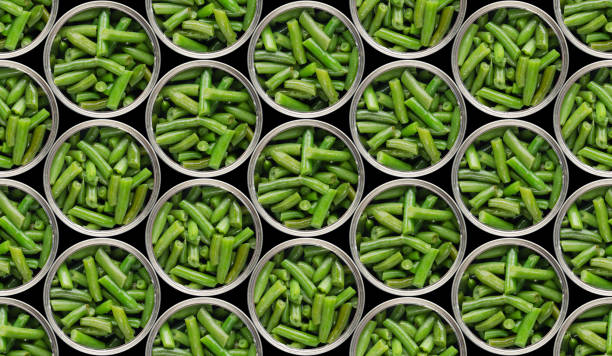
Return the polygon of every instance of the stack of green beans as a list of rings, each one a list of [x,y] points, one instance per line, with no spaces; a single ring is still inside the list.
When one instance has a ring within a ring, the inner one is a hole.
[[[612,117],[612,72],[609,67],[603,67],[591,73],[587,73],[570,86],[561,104],[559,122],[561,135],[565,144],[580,161],[596,170],[607,171],[612,170],[612,129],[608,129],[612,123],[607,117]]]
[[[461,114],[456,97],[453,92],[441,78],[427,70],[410,67],[393,69],[383,73],[373,80],[365,89],[356,110],[356,125],[361,143],[380,164],[395,170],[404,171],[420,170],[436,164],[454,145],[460,132]]]
[[[576,199],[569,207],[566,214],[561,223],[560,236],[560,244],[565,262],[583,282],[594,287],[607,290],[612,290],[612,233],[610,215],[612,218],[612,187],[604,187],[592,189]]]
[[[24,356],[31,355],[36,356],[53,355],[53,351],[49,337],[45,330],[38,320],[26,311],[18,307],[7,304],[0,304],[0,353],[7,355]]]
[[[51,117],[49,99],[41,87],[30,77],[17,69],[6,67],[2,67],[0,73],[0,169],[7,170],[17,166],[25,166],[35,158],[46,141],[51,125]]]
[[[155,0],[151,3],[157,25],[174,44],[187,50],[202,53],[219,51],[234,44],[252,24],[256,12],[257,0],[219,0],[215,1],[209,0]]]
[[[81,12],[70,18],[65,26],[60,29],[52,44],[50,63],[53,73],[54,83],[74,103],[84,110],[93,111],[114,111],[132,104],[142,93],[151,79],[155,60],[152,41],[138,22],[121,11],[105,8],[92,8]]]
[[[514,111],[536,106],[544,101],[556,82],[563,58],[559,52],[559,40],[554,32],[545,21],[528,10],[517,8],[500,8],[494,12],[483,15],[468,27],[459,45],[457,61],[460,78],[467,89],[481,104],[497,111]]]
[[[278,221],[290,229],[318,229],[336,223],[351,205],[355,198],[359,180],[355,158],[345,144],[335,136],[324,129],[301,126],[289,129],[275,136],[257,159],[255,170],[255,185],[258,201]]]
[[[232,194],[220,188],[209,186],[196,186],[178,193],[163,204],[154,220],[152,231],[152,241],[153,251],[157,262],[174,281],[191,289],[215,288],[219,284],[224,285],[232,283],[243,271],[255,246],[255,233],[252,228],[252,217],[246,207]]]
[[[43,30],[49,20],[53,0],[2,0],[0,3],[0,51],[5,52],[12,51],[29,46],[39,35]]]
[[[565,0],[560,2],[563,15],[563,22],[582,42],[594,50],[604,52],[608,52],[612,50],[612,39],[611,35],[612,29],[612,3],[605,0],[586,0],[582,1],[570,0]]]
[[[356,0],[357,17],[365,30],[379,44],[396,52],[407,52],[418,51],[423,48],[434,47],[444,39],[454,22],[455,16],[460,7],[460,0],[455,0]]]
[[[150,169],[152,160],[143,146],[135,139],[120,129],[106,126],[102,127],[95,126],[85,131],[83,136],[80,131],[73,135],[59,147],[52,161],[49,174],[51,193],[55,203],[71,221],[90,230],[109,229],[128,224],[135,220],[148,200],[149,191],[153,188],[155,177]]]
[[[89,246],[75,252],[62,262],[52,280],[49,303],[53,312],[54,320],[65,334],[69,335],[72,341],[83,346],[96,349],[105,349],[117,347],[133,340],[149,321],[154,307],[156,293],[150,276],[137,257],[120,248],[104,246]]]
[[[2,241],[0,245],[0,290],[13,289],[29,282],[46,264],[51,253],[53,241],[53,230],[48,216],[45,211],[34,197],[21,190],[14,187],[2,186],[0,190],[0,237]]]
[[[490,249],[480,254],[463,275],[459,287],[459,303],[463,322],[485,342],[496,348],[522,348],[535,344],[547,335],[558,319],[563,299],[563,293],[558,275],[548,262],[538,254],[526,247],[502,245]]]
[[[569,327],[568,331],[563,335],[559,356],[565,356],[573,355],[584,356],[594,354],[612,354],[612,307],[609,303],[604,305],[595,306],[585,311],[580,315],[576,319]]]
[[[337,103],[355,82],[359,65],[359,53],[354,37],[341,20],[325,11],[316,9],[297,8],[278,15],[263,30],[256,44],[254,55],[254,67],[257,74],[257,79],[264,90],[278,105],[294,111],[307,112],[322,110]]]
[[[179,73],[163,87],[154,104],[152,117],[156,143],[169,153],[174,161],[191,170],[214,170],[231,165],[242,155],[252,141],[257,120],[254,103],[249,93],[241,82],[231,75],[220,69],[196,67]]]
[[[161,327],[153,343],[152,356],[197,356],[212,355],[257,356],[256,344],[250,331],[237,315],[221,307],[208,304],[202,304],[186,307],[173,313]]]
[[[359,259],[377,278],[391,288],[402,289],[418,289],[437,283],[448,271],[455,262],[461,240],[457,218],[446,202],[433,192],[416,186],[399,186],[380,193],[367,207],[359,219],[356,234],[356,243],[359,250]]]
[[[506,126],[492,129],[482,134],[469,146],[461,160],[458,172],[458,185],[463,203],[483,224],[501,230],[521,230],[536,224],[543,220],[548,212],[557,204],[563,188],[563,170],[558,157],[545,138],[527,129]]]
[[[410,355],[423,355],[454,356],[459,354],[457,338],[453,329],[441,316],[427,307],[411,304],[399,304],[393,307],[378,313],[367,323],[359,337],[356,348],[355,356]]]
[[[279,342],[296,349],[318,347],[335,342],[343,333],[352,320],[353,309],[357,306],[358,296],[354,288],[355,282],[354,276],[346,264],[338,257],[324,248],[311,245],[297,245],[289,250],[280,252],[267,262],[257,277],[254,289],[254,300],[256,314],[264,328]]]

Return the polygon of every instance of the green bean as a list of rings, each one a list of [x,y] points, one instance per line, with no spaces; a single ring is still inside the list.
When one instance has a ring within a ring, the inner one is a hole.
[[[417,289],[436,282],[435,276],[443,276],[455,261],[460,244],[461,235],[456,224],[456,217],[448,205],[435,194],[424,188],[399,187],[398,193],[386,198],[385,194],[393,189],[381,192],[365,210],[361,218],[365,222],[358,225],[356,239],[360,255],[360,261],[375,274],[377,278],[390,286],[396,285],[400,279],[410,278],[411,282],[401,287],[401,289]],[[404,272],[401,278],[384,279],[384,273],[393,269],[400,269]],[[377,229],[385,229],[387,232],[377,237]],[[405,199],[414,195],[414,200],[405,205]],[[404,227],[406,223],[413,226],[405,231]]]
[[[257,165],[255,186],[258,196],[258,201],[266,210],[270,211],[274,218],[287,226],[291,225],[303,229],[319,229],[333,224],[338,220],[333,216],[340,216],[353,202],[359,182],[359,178],[354,158],[352,154],[343,143],[324,129],[308,128],[303,131],[304,142],[294,146],[295,138],[283,137],[290,129],[278,135],[283,140],[273,139],[275,143],[265,148],[259,158],[262,163]],[[282,213],[290,209],[296,209],[303,206],[303,216],[292,219],[281,219]],[[293,225],[299,219],[309,219],[306,225],[306,220],[302,220],[306,226]],[[298,139],[302,139],[302,130]],[[275,175],[282,171],[280,176]]]
[[[207,165],[196,168],[197,170],[218,169],[230,165],[233,161],[231,157],[237,157],[245,151],[253,139],[256,128],[257,115],[252,99],[243,84],[220,69],[206,69],[200,67],[186,70],[176,75],[161,91],[158,100],[171,105],[155,105],[152,119],[154,124],[157,144],[163,147],[175,162],[191,169],[196,161],[209,158]],[[179,159],[182,153],[195,151],[199,153],[192,159]],[[196,74],[182,79],[190,70]],[[175,112],[184,112],[178,117],[173,117]],[[200,115],[196,117],[182,117],[189,114]],[[240,102],[237,106],[233,102]]]
[[[555,294],[561,295],[559,277],[548,262],[528,248],[519,246],[498,246],[501,248],[491,248],[477,257],[478,261],[467,268],[463,278],[467,283],[462,283],[459,292],[464,296],[459,301],[463,322],[473,329],[479,338],[497,348],[523,348],[535,344],[541,339],[536,335],[546,335],[558,317],[552,313],[552,308],[560,308],[562,301]],[[492,331],[502,327],[506,330],[503,335],[491,337]],[[541,293],[544,288],[549,288],[551,293]],[[488,289],[487,293],[482,295],[481,289]],[[548,319],[552,322],[543,322]],[[499,264],[501,268],[495,268]]]
[[[153,302],[156,291],[153,288],[150,277],[138,259],[120,248],[109,248],[102,246],[92,246],[92,248],[84,248],[73,253],[62,266],[65,266],[65,272],[73,276],[74,285],[69,286],[62,283],[61,267],[53,278],[60,281],[59,286],[50,293],[50,303],[57,306],[53,309],[55,319],[61,321],[65,333],[78,343],[92,348],[108,348],[111,343],[124,344],[136,337],[149,320],[149,316],[146,316],[148,305]],[[74,276],[79,276],[84,280],[78,281]],[[73,302],[82,302],[80,306]],[[144,307],[139,301],[144,300]],[[144,271],[144,275],[138,271]]]
[[[73,104],[90,111],[113,111],[129,106],[140,93],[144,90],[151,78],[151,72],[155,64],[152,52],[153,47],[150,39],[139,23],[118,10],[96,10],[95,17],[83,16],[87,10],[73,16],[70,20],[70,25],[62,28],[54,40],[61,45],[53,46],[51,66],[54,72],[54,82]],[[96,94],[84,100],[82,96],[86,91],[96,89]],[[88,76],[82,76],[84,71],[88,72]],[[75,58],[77,52],[81,53]]]
[[[32,42],[23,41],[22,38],[36,38],[47,24],[51,10],[51,2],[42,2],[36,3],[29,1],[1,1],[0,7],[4,12],[4,16],[2,22],[5,26],[0,40],[4,43],[3,50],[7,52],[21,49],[26,47]]]
[[[259,80],[267,90],[266,93],[279,105],[294,111],[316,111],[331,106],[340,101],[343,95],[350,89],[357,78],[359,62],[359,53],[352,35],[337,17],[330,16],[323,10],[294,9],[281,14],[266,27],[257,41],[254,62]],[[273,47],[270,40],[274,38],[284,38],[284,45],[275,42]],[[271,63],[280,70],[262,70],[270,66],[266,63]],[[275,66],[280,64],[287,66],[281,69]],[[320,23],[324,19],[328,24]]]
[[[526,10],[520,19],[500,16],[494,21],[489,21],[489,14],[484,14],[474,23],[469,26],[460,42],[458,60],[459,73],[463,83],[479,103],[496,111],[515,111],[537,106],[547,98],[558,77],[557,73],[563,59],[557,50],[559,45],[547,23],[535,14]],[[508,9],[502,8],[495,13],[503,14]],[[490,65],[488,72],[485,65]]]
[[[608,22],[609,15],[606,10],[611,6],[605,1],[593,1],[579,2],[572,0],[564,3],[561,8],[563,12],[563,20],[564,24],[583,45],[588,46],[597,51],[606,52],[610,50],[606,45],[606,40],[596,41],[588,41],[586,37],[598,30],[603,32],[605,26]]]
[[[97,127],[87,130],[83,140],[79,139],[81,133],[77,133],[64,144],[52,161],[52,170],[58,178],[51,187],[56,204],[63,205],[65,214],[75,223],[82,226],[92,224],[104,229],[111,229],[119,225],[126,225],[132,222],[141,211],[145,205],[150,187],[145,181],[153,175],[149,169],[151,161],[145,150],[129,135],[120,131],[116,136],[103,138],[97,132]],[[84,162],[66,160],[66,156],[69,152],[82,157]],[[68,203],[61,204],[61,194],[67,190]],[[108,193],[99,195],[100,191]],[[90,193],[85,200],[86,192]],[[81,186],[72,188],[76,184]]]
[[[605,353],[610,346],[610,341],[609,313],[610,307],[607,303],[587,309],[571,324],[564,336],[564,338],[575,340],[571,344],[567,342],[562,343],[561,348],[561,352],[584,354],[579,351],[583,348],[592,350],[590,353],[598,352]]]
[[[351,300],[357,293],[354,288],[355,281],[350,271],[339,257],[324,248],[297,245],[288,250],[281,252],[266,263],[264,268],[256,278],[255,310],[260,322],[266,325],[265,316],[272,313],[266,328],[276,339],[290,347],[294,347],[295,343],[303,344],[307,348],[319,347],[323,344],[331,344],[344,334],[353,316],[353,304]],[[306,266],[311,266],[313,274],[305,273]],[[287,275],[274,281],[269,277]],[[311,249],[317,249],[316,255],[311,255]],[[288,293],[286,298],[284,292]]]
[[[367,105],[367,96],[373,97],[383,95],[390,87],[393,104],[391,108],[387,108],[382,105],[375,107],[365,107],[369,110],[357,110],[357,129],[363,142],[367,144],[370,154],[377,158],[378,162],[393,169],[407,171],[423,169],[436,164],[452,147],[461,131],[461,116],[455,96],[449,98],[444,95],[445,87],[442,80],[428,71],[411,67],[392,69],[375,78],[369,87],[373,91],[368,94],[364,92],[363,99]],[[390,124],[383,129],[372,130],[373,126],[379,123]],[[404,100],[404,90],[415,96]],[[443,122],[438,118],[442,113],[450,117]],[[439,147],[442,141],[449,144]]]
[[[500,130],[482,134],[481,138],[474,142],[475,151],[471,155],[481,158],[485,156],[488,163],[483,165],[479,171],[470,166],[467,150],[461,165],[467,168],[459,170],[459,185],[464,187],[462,194],[474,214],[482,223],[503,230],[516,229],[519,224],[522,228],[539,223],[555,205],[562,190],[563,172],[557,157],[548,155],[547,151],[549,148],[544,138],[534,134],[527,129],[520,129],[516,134],[512,128],[504,127]],[[474,180],[479,186],[483,183],[491,184],[478,189],[467,189],[466,183],[471,185]],[[545,170],[550,173],[545,182],[536,172]]]
[[[12,354],[21,350],[28,351],[35,355],[50,355],[52,352],[49,338],[39,321],[25,310],[13,305],[5,304],[0,307],[0,332],[1,336],[0,349],[3,352]]]

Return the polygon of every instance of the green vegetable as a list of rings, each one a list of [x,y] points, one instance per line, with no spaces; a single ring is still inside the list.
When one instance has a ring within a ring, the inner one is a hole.
[[[216,170],[230,165],[240,158],[252,142],[257,130],[257,115],[253,100],[243,84],[232,75],[220,69],[201,67],[195,67],[183,71],[175,75],[161,90],[155,101],[152,119],[156,142],[179,164],[188,169],[197,171]]]
[[[355,39],[344,23],[338,18],[323,10],[300,8],[289,10],[278,15],[262,32],[255,47],[253,64],[259,83],[263,89],[277,104],[290,110],[302,112],[320,111],[337,103],[358,79],[359,54]]]
[[[69,256],[62,265],[65,269],[65,274],[61,275],[61,267],[53,278],[50,291],[50,302],[55,321],[60,327],[75,342],[94,349],[106,349],[127,343],[134,339],[150,320],[154,307],[156,292],[151,281],[151,277],[138,259],[127,251],[117,247],[95,245],[79,249]],[[62,279],[69,279],[71,286],[62,283]]]
[[[91,230],[109,229],[128,224],[135,220],[140,213],[150,197],[149,190],[153,189],[154,181],[151,160],[147,152],[136,139],[120,129],[107,126],[99,127],[95,126],[71,136],[57,152],[52,161],[50,172],[51,191],[55,204],[75,223]]]
[[[523,348],[536,343],[549,332],[559,317],[563,299],[559,277],[551,265],[537,253],[526,247],[511,245],[501,245],[484,251],[470,264],[462,277],[458,301],[463,321],[483,341],[496,348]]]
[[[356,117],[356,126],[360,142],[379,163],[394,170],[405,172],[424,169],[438,163],[454,146],[463,129],[461,125],[461,112],[455,96],[443,79],[427,70],[413,67],[400,67],[383,72],[367,86],[357,104]]]
[[[563,190],[563,170],[558,157],[545,138],[528,129],[505,126],[484,131],[467,149],[458,169],[458,184],[462,197],[463,204],[484,224],[500,230],[520,230],[536,224],[543,220],[548,212],[557,204]]]
[[[153,251],[157,262],[174,281],[189,288],[196,289],[214,288],[218,285],[230,284],[240,276],[252,257],[251,250],[255,248],[256,238],[253,225],[252,217],[246,207],[232,194],[220,188],[199,185],[177,193],[168,200],[154,219],[153,232]]]
[[[271,275],[265,268],[256,278],[255,310],[260,323],[280,342],[294,348],[312,348],[335,342],[345,331],[353,316],[353,310],[357,304],[357,295],[354,276],[342,260],[327,249],[310,245],[296,245],[290,249],[277,253],[266,265],[272,265]]]
[[[259,202],[275,219],[289,228],[297,230],[310,229],[317,229],[334,224],[346,211],[356,198],[359,180],[356,158],[342,141],[325,129],[302,126],[298,126],[284,131],[273,138],[258,157],[255,172],[255,188]]]
[[[138,22],[121,11],[112,9],[95,8],[75,14],[59,31],[53,42],[50,65],[53,71],[54,84],[58,86],[71,102],[87,111],[114,111],[130,105],[144,90],[151,80],[155,62],[152,41]]]
[[[543,19],[527,10],[516,8],[500,8],[493,12],[485,14],[469,26],[459,44],[457,63],[461,80],[477,101],[493,110],[501,112],[522,110],[539,105],[549,95],[559,76],[564,58],[561,58],[559,40],[553,31]]]

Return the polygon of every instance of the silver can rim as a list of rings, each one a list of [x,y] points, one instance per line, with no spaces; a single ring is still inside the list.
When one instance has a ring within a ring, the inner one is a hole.
[[[198,297],[181,301],[167,309],[157,320],[153,326],[146,341],[146,348],[145,355],[152,355],[153,345],[156,337],[161,327],[171,316],[185,308],[198,305],[211,305],[222,308],[231,312],[240,318],[252,335],[256,349],[256,355],[263,355],[263,347],[261,339],[253,323],[243,311],[234,305],[226,301],[220,299],[208,297]]]
[[[544,130],[538,126],[529,122],[515,119],[507,119],[494,121],[482,126],[476,130],[463,142],[456,155],[453,162],[451,174],[452,189],[454,198],[465,217],[477,227],[482,230],[497,236],[506,237],[514,237],[523,236],[534,232],[540,229],[554,219],[561,208],[567,194],[569,183],[569,167],[558,143]],[[481,222],[472,214],[463,201],[462,197],[458,184],[458,172],[461,161],[468,147],[479,137],[485,132],[501,127],[517,127],[529,130],[543,137],[554,151],[557,156],[562,167],[563,175],[562,189],[560,195],[555,204],[541,221],[524,229],[516,230],[505,230],[494,228]]]
[[[554,338],[562,324],[568,311],[569,301],[568,283],[562,270],[559,264],[549,252],[538,244],[524,239],[516,238],[502,238],[487,242],[481,245],[469,254],[462,263],[454,278],[451,291],[451,302],[453,314],[465,336],[483,350],[500,355],[520,355],[534,351],[538,349]],[[544,257],[554,270],[561,283],[563,296],[560,314],[555,323],[544,337],[536,343],[524,348],[509,349],[505,349],[493,347],[478,337],[463,321],[458,301],[458,295],[461,279],[463,275],[472,262],[482,253],[492,248],[507,245],[525,247],[535,252]]]
[[[261,254],[263,243],[263,230],[261,221],[254,206],[246,196],[240,190],[229,184],[220,180],[208,179],[194,179],[179,184],[173,187],[160,197],[149,215],[146,226],[145,236],[147,256],[148,256],[154,269],[161,278],[172,287],[181,292],[191,295],[204,297],[218,295],[232,290],[246,280],[255,267]],[[239,200],[249,211],[252,217],[254,225],[256,244],[255,248],[248,264],[236,279],[229,284],[214,288],[204,289],[199,290],[190,288],[175,281],[166,273],[155,256],[152,244],[152,233],[153,225],[161,207],[173,196],[178,193],[195,186],[207,186],[220,188],[231,194]]]
[[[50,324],[39,311],[30,305],[22,301],[17,299],[4,297],[0,297],[0,305],[6,305],[15,307],[25,311],[36,319],[43,328],[50,342],[51,346],[51,353],[56,356],[59,355],[59,345],[56,337]]]
[[[433,54],[440,50],[444,47],[454,38],[462,24],[467,10],[467,0],[460,0],[460,5],[458,14],[453,25],[447,33],[439,43],[432,47],[429,47],[423,50],[404,52],[395,51],[376,42],[364,27],[358,16],[356,0],[350,0],[350,6],[351,18],[362,38],[373,48],[386,55],[400,59],[415,59],[425,57]]]
[[[45,281],[43,293],[43,297],[45,314],[50,323],[51,327],[57,336],[69,346],[77,351],[92,355],[114,355],[125,351],[133,347],[145,338],[153,326],[159,312],[161,301],[161,287],[158,279],[150,263],[142,253],[134,247],[122,241],[109,238],[94,238],[79,242],[71,246],[60,255],[53,264]],[[109,246],[122,249],[135,256],[147,271],[153,285],[155,293],[155,299],[152,313],[146,325],[142,327],[141,331],[129,342],[114,348],[106,349],[94,349],[77,343],[64,333],[55,320],[53,312],[50,303],[50,290],[52,286],[53,278],[61,264],[74,253],[84,248],[93,246]]]
[[[46,198],[51,208],[57,217],[69,227],[74,230],[88,236],[101,237],[108,237],[122,234],[132,229],[145,219],[153,207],[160,191],[161,181],[161,171],[159,163],[153,149],[147,140],[137,130],[130,126],[121,122],[107,119],[95,119],[82,122],[70,128],[59,137],[51,149],[45,161],[43,176],[43,186]],[[138,142],[147,152],[150,157],[153,173],[154,185],[148,200],[146,204],[136,218],[128,224],[113,229],[97,230],[86,229],[85,227],[77,224],[67,218],[66,214],[60,209],[52,195],[50,183],[50,172],[52,163],[61,145],[76,133],[94,126],[98,126],[118,128],[128,134]]]
[[[177,66],[165,74],[154,87],[147,101],[145,116],[145,128],[150,142],[158,156],[169,166],[173,169],[186,175],[199,178],[207,178],[219,176],[228,173],[232,171],[241,165],[247,160],[254,150],[261,135],[263,124],[263,108],[259,97],[253,86],[244,75],[234,68],[222,62],[210,60],[194,60]],[[157,142],[152,122],[153,110],[156,99],[165,85],[176,75],[186,70],[199,67],[217,69],[224,71],[240,81],[242,85],[246,88],[255,106],[256,121],[253,138],[244,152],[231,165],[215,170],[194,170],[185,168],[169,156],[161,147]]]
[[[91,1],[86,3],[76,6],[67,11],[53,26],[50,31],[45,42],[43,57],[43,64],[45,77],[55,95],[62,103],[73,111],[86,117],[93,118],[111,118],[126,114],[134,109],[147,99],[156,82],[160,72],[161,64],[161,49],[156,37],[151,27],[148,23],[138,12],[127,6],[117,2],[111,1]],[[50,58],[53,41],[63,26],[70,18],[79,13],[86,10],[100,7],[114,10],[122,12],[136,20],[146,33],[153,47],[154,57],[154,64],[151,78],[145,88],[135,100],[129,105],[113,111],[93,111],[83,109],[67,97],[54,82],[54,76],[51,70]]]
[[[233,52],[247,42],[253,33],[258,22],[261,16],[262,10],[263,0],[258,0],[256,3],[255,13],[250,25],[238,39],[235,43],[218,51],[206,52],[199,52],[186,49],[177,45],[166,36],[157,24],[156,18],[152,6],[153,0],[145,0],[145,2],[147,17],[153,30],[159,39],[169,48],[179,54],[196,59],[211,59],[220,57],[229,54]]]
[[[563,152],[568,159],[582,170],[593,175],[606,178],[612,178],[612,171],[607,171],[599,170],[579,160],[575,154],[569,148],[562,134],[560,120],[561,122],[560,113],[562,104],[564,99],[572,85],[585,75],[601,68],[608,67],[612,68],[612,60],[604,60],[592,63],[585,66],[580,69],[567,80],[560,91],[555,102],[553,114],[553,127],[556,139]],[[612,59],[612,51],[610,54]]]
[[[556,218],[554,225],[553,236],[553,245],[557,259],[566,276],[581,288],[589,292],[599,295],[612,297],[612,290],[600,288],[594,286],[586,283],[577,276],[568,265],[564,257],[564,254],[561,248],[561,241],[560,236],[561,224],[571,205],[583,195],[595,189],[608,186],[612,186],[612,179],[599,179],[601,180],[594,181],[582,186],[569,196],[560,209],[559,213]]]
[[[57,253],[59,242],[59,233],[58,224],[54,214],[46,200],[35,190],[29,186],[16,180],[6,179],[0,179],[0,186],[6,186],[20,190],[32,196],[43,209],[48,217],[50,226],[51,226],[53,235],[51,250],[46,262],[30,281],[15,288],[0,290],[0,297],[11,296],[26,291],[35,285],[44,278],[51,267]]]
[[[352,260],[344,251],[328,241],[312,238],[296,238],[279,244],[272,248],[261,258],[250,277],[248,287],[247,302],[250,316],[259,334],[271,344],[278,349],[285,352],[301,356],[322,354],[330,351],[336,348],[349,338],[357,326],[362,315],[365,304],[365,289],[363,280],[355,264]],[[293,348],[281,343],[272,337],[261,323],[256,313],[254,303],[254,291],[256,280],[265,264],[275,255],[282,251],[298,245],[303,245],[323,247],[337,256],[346,264],[354,275],[357,291],[358,304],[352,319],[350,323],[339,338],[332,343],[321,347],[306,349],[299,349]]]
[[[574,310],[565,320],[561,326],[556,336],[554,344],[553,355],[560,355],[561,348],[564,336],[573,323],[577,318],[585,312],[593,308],[605,305],[609,305],[612,304],[612,297],[605,297],[589,301]]]
[[[453,42],[451,64],[454,79],[464,97],[474,106],[481,111],[492,116],[502,118],[519,118],[531,115],[539,111],[552,102],[559,92],[566,78],[569,68],[569,51],[567,43],[561,30],[553,18],[540,8],[528,3],[520,1],[499,1],[485,6],[479,9],[465,20]],[[475,98],[466,87],[464,83],[461,79],[457,62],[459,47],[468,27],[472,24],[481,16],[499,8],[517,8],[527,10],[533,13],[545,22],[554,32],[559,41],[561,52],[562,68],[554,86],[543,100],[538,105],[521,110],[504,112],[495,110],[490,107],[484,105],[477,100]]]
[[[398,179],[382,184],[374,189],[362,200],[354,214],[351,222],[349,234],[349,243],[352,257],[357,267],[365,278],[376,287],[385,292],[399,296],[408,297],[417,296],[429,293],[439,288],[452,278],[462,262],[466,250],[467,242],[467,227],[463,216],[457,205],[450,196],[443,190],[437,186],[427,181],[416,179]],[[444,200],[447,205],[451,208],[456,218],[459,225],[460,239],[457,257],[451,266],[441,278],[435,283],[419,289],[401,289],[389,287],[375,276],[361,261],[359,252],[356,241],[357,228],[360,217],[371,202],[380,194],[390,189],[405,186],[413,186],[428,190]]]
[[[362,81],[352,99],[350,108],[349,119],[349,124],[352,138],[363,158],[376,168],[381,171],[390,175],[403,178],[409,178],[420,177],[436,171],[451,161],[453,157],[459,148],[464,138],[467,126],[467,111],[464,99],[456,84],[448,75],[438,68],[428,63],[414,60],[400,60],[383,65],[372,72]],[[441,78],[451,90],[455,96],[461,114],[459,133],[453,145],[437,163],[422,169],[409,171],[404,171],[391,168],[380,163],[369,153],[359,138],[360,136],[356,126],[356,114],[358,104],[366,88],[379,76],[391,70],[404,67],[408,68],[412,67],[428,71]]]
[[[606,59],[612,59],[612,52],[608,52],[598,51],[591,48],[579,39],[575,35],[565,24],[560,4],[560,0],[553,0],[553,7],[556,19],[558,24],[565,36],[572,44],[585,53],[599,58]]]
[[[14,58],[27,53],[35,48],[47,38],[47,36],[52,28],[56,19],[59,7],[59,0],[53,0],[49,14],[49,18],[43,29],[32,42],[27,46],[22,48],[7,52],[0,52],[0,59],[9,59]]]
[[[251,156],[248,167],[247,180],[249,195],[259,214],[263,219],[275,228],[280,231],[293,236],[302,237],[312,237],[326,234],[338,228],[351,218],[356,209],[363,194],[365,186],[365,168],[362,160],[353,142],[341,130],[334,126],[325,122],[311,119],[301,119],[287,122],[276,127],[261,139]],[[269,214],[266,209],[259,203],[254,181],[255,169],[258,158],[269,142],[277,135],[289,129],[303,126],[317,128],[327,131],[342,140],[345,145],[351,152],[357,164],[359,181],[358,180],[355,198],[349,207],[339,219],[333,224],[320,229],[304,230],[291,229],[282,224]]]
[[[459,350],[459,355],[467,355],[467,345],[462,332],[458,324],[448,312],[437,304],[425,299],[412,297],[399,297],[384,302],[371,309],[362,319],[356,329],[351,339],[349,355],[352,356],[356,356],[356,350],[359,339],[368,322],[372,320],[378,313],[398,305],[415,305],[425,307],[439,315],[453,330],[456,336]]]
[[[256,91],[265,102],[275,110],[290,117],[299,118],[315,118],[330,114],[338,109],[350,100],[354,94],[364,73],[365,61],[365,49],[363,43],[355,26],[342,12],[331,6],[317,1],[308,1],[294,1],[278,7],[269,13],[258,25],[251,37],[248,48],[247,59],[247,66],[250,78]],[[338,18],[350,32],[355,41],[359,55],[359,60],[356,77],[350,87],[338,101],[332,105],[317,111],[307,111],[303,112],[289,109],[278,104],[268,95],[260,83],[254,65],[254,55],[256,44],[264,28],[274,19],[279,15],[283,13],[297,8],[311,8],[327,12]]]
[[[12,177],[28,171],[42,161],[49,151],[55,140],[58,131],[59,123],[59,109],[55,97],[51,88],[43,78],[36,72],[29,67],[17,62],[8,60],[0,60],[0,67],[17,69],[35,81],[38,86],[42,88],[49,101],[49,107],[51,114],[51,128],[45,143],[32,161],[25,165],[13,169],[5,170],[0,170],[0,177]]]

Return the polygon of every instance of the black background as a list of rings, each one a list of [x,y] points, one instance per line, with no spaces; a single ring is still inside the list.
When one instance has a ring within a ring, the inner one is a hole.
[[[176,53],[160,42],[162,56],[160,78],[171,69],[178,65],[193,60]],[[246,55],[248,43],[244,43],[238,50],[217,59],[236,68],[248,77]],[[438,52],[420,60],[435,65],[451,76],[451,42]],[[43,161],[31,170],[13,178],[31,186],[43,195]],[[371,47],[364,41],[366,49],[366,65],[364,78],[379,66],[397,60],[382,54]],[[43,76],[43,42],[38,47],[25,54],[13,59],[32,68]],[[60,122],[58,136],[74,125],[89,119],[71,111],[58,100]],[[244,282],[235,289],[216,297],[230,302],[239,307],[248,315],[246,300],[248,280]],[[145,102],[131,112],[115,119],[130,125],[145,135]],[[60,235],[59,255],[68,247],[89,237],[72,230],[58,220]],[[553,102],[539,112],[523,119],[541,126],[553,136]],[[337,111],[320,119],[336,126],[350,136],[349,125],[349,102]],[[377,186],[396,178],[380,172],[364,161],[366,168],[366,186],[364,197]],[[192,297],[175,290],[160,279],[162,290],[162,303],[159,315],[175,303]],[[233,171],[217,178],[235,186],[248,195],[246,187],[247,161]],[[466,101],[468,116],[467,136],[477,128],[496,119],[481,112]],[[128,233],[115,237],[134,246],[146,255],[144,233],[146,220]],[[421,296],[443,307],[452,315],[450,296],[451,280],[434,292]],[[42,280],[34,287],[13,297],[28,303],[43,313]],[[379,291],[364,278],[367,294],[364,314],[377,305],[396,296]],[[277,112],[262,101],[264,108],[264,122],[262,137],[277,125],[293,119]],[[174,185],[192,178],[177,173],[160,160],[163,175],[160,196]],[[262,255],[278,243],[288,240],[293,236],[278,232],[264,221],[264,241]],[[569,76],[585,65],[599,60],[584,53],[568,42],[571,55]],[[332,233],[319,237],[337,245],[350,255],[348,240],[349,221]],[[450,188],[450,162],[439,170],[421,178],[440,186],[452,196]],[[483,243],[497,237],[483,232],[468,222],[468,243],[466,255]],[[552,232],[553,222],[535,233],[524,237],[541,245],[554,255]],[[568,161],[570,166],[570,184],[568,195],[584,184],[593,181],[598,177],[587,174]],[[585,291],[568,280],[570,288],[570,312],[584,303],[599,297]],[[345,13],[350,19],[349,0],[323,0]],[[274,9],[288,1],[265,0],[261,19]],[[491,2],[482,0],[469,0],[465,18],[469,17],[475,10]],[[58,15],[58,20],[67,10],[85,1],[61,0]],[[540,7],[554,18],[552,0],[529,2]],[[133,8],[146,18],[144,0],[123,2]],[[124,355],[143,355],[146,339],[127,352]],[[81,355],[58,339],[61,354]],[[544,355],[552,354],[554,340],[533,353]],[[487,354],[467,339],[468,354]],[[262,338],[265,354],[283,354],[268,343]],[[350,339],[333,352],[348,356]]]

